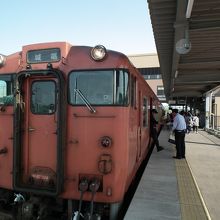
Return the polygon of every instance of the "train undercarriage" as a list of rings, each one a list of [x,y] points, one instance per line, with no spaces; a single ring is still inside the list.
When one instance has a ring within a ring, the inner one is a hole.
[[[118,203],[109,205],[109,204],[98,203],[94,203],[93,199],[94,197],[93,193],[91,193],[91,201],[84,201],[81,199],[80,201],[59,199],[59,198],[41,196],[27,193],[16,193],[10,190],[0,189],[0,220],[78,220],[82,219],[89,220],[116,220],[120,205]]]

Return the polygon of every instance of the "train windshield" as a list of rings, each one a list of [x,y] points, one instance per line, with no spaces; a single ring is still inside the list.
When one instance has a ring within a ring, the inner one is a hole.
[[[88,101],[92,105],[119,105],[121,106],[128,105],[128,84],[129,86],[128,73],[124,70],[93,70],[89,71],[74,71],[70,73],[69,82],[69,98],[70,104],[75,105],[85,105],[82,99],[76,91],[80,91],[83,95]]]
[[[1,75],[0,78],[0,105],[13,105],[13,75]]]

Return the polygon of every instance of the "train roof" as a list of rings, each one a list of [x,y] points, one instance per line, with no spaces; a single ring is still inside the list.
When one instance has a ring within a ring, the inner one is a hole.
[[[93,68],[95,65],[97,68],[97,62],[91,58],[91,50],[94,48],[90,46],[74,46],[66,42],[50,42],[48,43],[41,43],[26,45],[22,47],[22,51],[17,52],[13,54],[6,56],[6,61],[4,65],[0,66],[0,73],[17,72],[22,71],[20,70],[25,70],[28,63],[27,59],[28,54],[32,51],[40,51],[52,49],[60,49],[60,60],[57,62],[50,62],[53,64],[53,68],[64,68],[64,65],[68,64],[70,68]],[[110,50],[106,50],[107,54],[106,59],[99,63],[100,68],[105,68],[114,66],[116,68],[128,68],[129,65],[132,65],[126,55],[122,53],[116,51]],[[32,63],[32,69],[36,69],[45,68],[45,65],[51,61],[46,62],[40,62]]]
[[[126,55],[120,52],[106,49],[106,57],[101,61],[94,60],[91,56],[91,52],[94,47],[88,46],[74,46],[66,42],[50,42],[48,43],[41,43],[26,45],[22,47],[22,51],[9,55],[5,57],[5,61],[3,65],[0,64],[0,74],[11,73],[17,73],[23,70],[27,70],[28,60],[27,56],[30,51],[39,51],[54,49],[59,49],[60,53],[60,61],[52,62],[53,68],[57,68],[66,73],[72,70],[83,69],[91,69],[95,68],[102,69],[112,68],[119,69],[129,69],[144,84],[145,83],[151,92],[154,96],[155,101],[157,97],[154,93],[151,88],[140,73],[128,58]],[[38,62],[31,64],[32,69],[43,69],[47,68],[48,62]]]

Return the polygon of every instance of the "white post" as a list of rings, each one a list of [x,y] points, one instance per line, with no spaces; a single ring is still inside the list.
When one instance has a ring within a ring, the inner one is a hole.
[[[206,94],[206,106],[205,110],[206,114],[205,115],[206,121],[205,126],[206,130],[210,128],[211,117],[212,107],[212,91],[207,93]]]

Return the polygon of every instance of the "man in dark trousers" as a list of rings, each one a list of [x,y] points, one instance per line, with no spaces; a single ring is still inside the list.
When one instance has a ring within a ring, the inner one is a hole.
[[[157,130],[157,128],[156,130],[158,122],[155,118],[155,114],[157,114],[158,113],[156,109],[152,109],[151,112],[150,122],[151,136],[153,139],[154,143],[155,143],[157,148],[157,152],[162,151],[164,148],[160,146],[159,145]]]
[[[175,156],[172,158],[179,159],[185,158],[185,140],[186,124],[185,119],[182,115],[178,113],[178,109],[174,109],[172,110],[174,117],[172,131],[173,131],[175,135],[176,151],[176,156]]]

